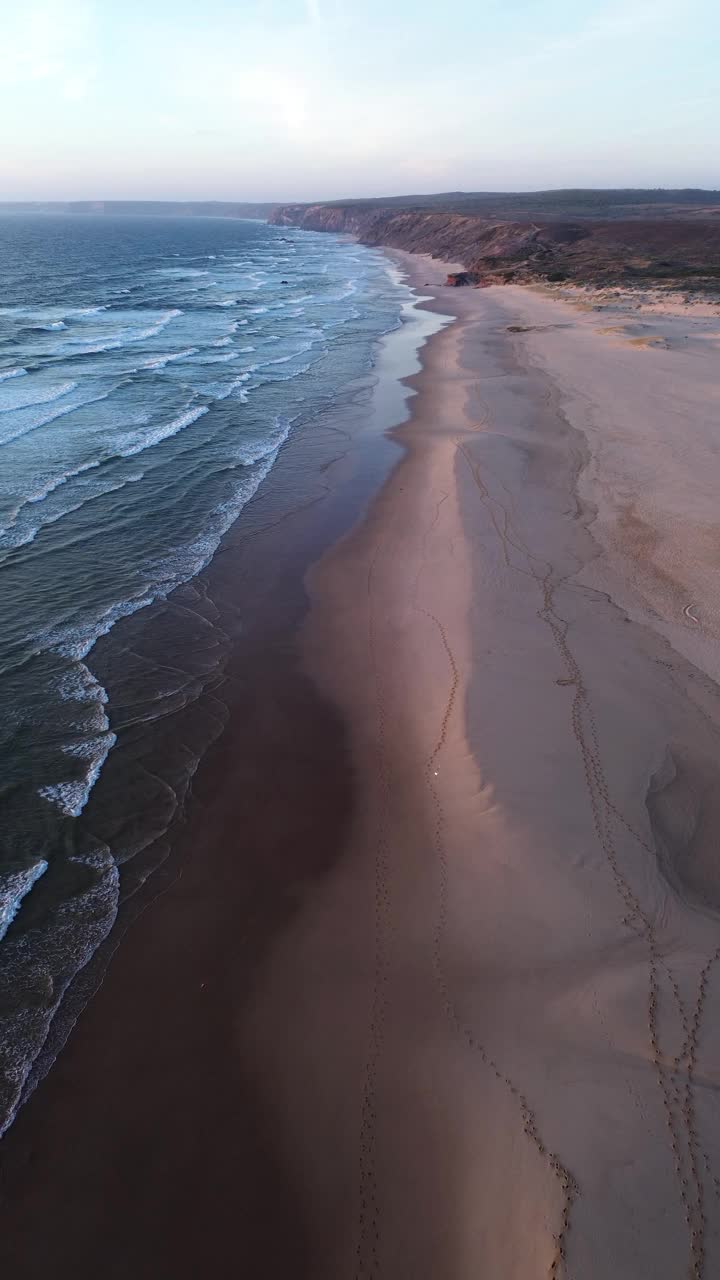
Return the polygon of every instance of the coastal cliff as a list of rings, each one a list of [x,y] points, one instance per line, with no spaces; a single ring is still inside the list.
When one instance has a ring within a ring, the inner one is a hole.
[[[355,235],[363,244],[397,248],[463,264],[467,283],[506,283],[537,279],[601,283],[653,282],[716,289],[720,286],[720,219],[716,216],[697,217],[553,220],[501,219],[428,208],[401,208],[373,202],[340,204],[289,205],[276,208],[269,220],[276,225]]]

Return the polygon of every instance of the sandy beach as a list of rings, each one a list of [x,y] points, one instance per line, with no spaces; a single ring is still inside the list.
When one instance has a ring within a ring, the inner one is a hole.
[[[451,301],[459,322],[432,340],[425,354],[411,423],[399,432],[408,452],[362,527],[322,559],[309,576],[313,605],[304,634],[308,669],[350,727],[357,801],[346,854],[277,949],[259,989],[247,1044],[279,1109],[289,1163],[304,1194],[317,1276],[663,1277],[713,1274],[718,1265],[718,1086],[715,758],[717,748],[712,505],[717,465],[708,408],[718,399],[712,356],[718,317],[661,313],[651,317],[658,348],[633,342],[638,321],[585,311],[525,289],[465,290]],[[430,268],[408,264],[420,284]]]
[[[340,447],[331,430],[297,459],[291,442],[216,561],[211,584],[227,615],[240,589],[259,601],[253,624],[232,632],[228,729],[205,759],[164,890],[134,922],[60,1060],[2,1142],[0,1261],[8,1277],[191,1277],[221,1274],[337,1280],[639,1280],[709,1279],[720,1271],[720,875],[717,862],[720,602],[717,516],[720,307],[523,288],[446,289],[440,263],[393,252],[433,313],[455,318],[425,344],[406,422],[387,437],[359,422]]]

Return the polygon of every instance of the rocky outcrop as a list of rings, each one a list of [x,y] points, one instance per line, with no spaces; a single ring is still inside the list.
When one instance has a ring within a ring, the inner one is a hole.
[[[500,220],[448,211],[349,202],[345,204],[290,205],[278,208],[269,219],[275,224],[354,235],[365,244],[392,247],[433,256],[442,260],[463,264],[468,283],[513,282],[536,279],[621,284],[633,280],[720,288],[720,224],[718,219],[625,219],[535,222],[528,220]]]

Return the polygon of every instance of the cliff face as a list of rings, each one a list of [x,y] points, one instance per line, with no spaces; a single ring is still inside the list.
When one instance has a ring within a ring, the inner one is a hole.
[[[538,239],[541,229],[531,222],[506,222],[448,212],[383,208],[364,209],[351,205],[314,205],[310,206],[285,206],[275,211],[270,221],[280,225],[292,225],[314,230],[351,233],[367,245],[384,245],[421,253],[429,253],[446,261],[458,261],[468,268],[477,258],[497,259],[524,256],[541,248]],[[569,237],[583,235],[581,227],[571,229],[556,224],[548,228],[549,239],[555,239],[564,232]]]
[[[502,282],[541,279],[563,279],[602,283],[626,283],[632,279],[711,287],[720,287],[720,222],[719,218],[535,222],[527,220],[498,220],[479,216],[423,209],[399,209],[391,206],[348,204],[282,206],[269,219],[277,225],[356,235],[362,243],[427,253],[442,260],[462,263],[471,282]]]

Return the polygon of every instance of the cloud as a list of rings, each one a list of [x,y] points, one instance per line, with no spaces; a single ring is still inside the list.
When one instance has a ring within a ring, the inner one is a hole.
[[[306,88],[299,79],[286,71],[270,66],[255,65],[239,76],[230,91],[233,100],[248,108],[256,108],[263,116],[292,133],[300,133],[308,120],[308,102]]]
[[[513,81],[522,85],[522,77],[528,72],[551,65],[555,75],[560,59],[581,59],[584,53],[591,58],[599,46],[610,45],[610,55],[618,47],[628,46],[635,37],[663,32],[666,26],[677,21],[680,11],[677,0],[609,0],[574,28],[533,40],[533,47],[525,52],[513,53],[496,63],[493,82]],[[635,50],[637,58],[642,55],[642,45]],[[693,0],[685,0],[689,8],[693,8]],[[572,61],[565,66],[572,68]]]
[[[84,100],[88,95],[94,77],[90,73],[73,75],[66,78],[62,84],[62,94],[65,99],[72,102],[79,102]]]
[[[317,27],[322,25],[323,21],[323,17],[321,9],[321,0],[304,0],[306,15],[310,24]]]
[[[92,7],[84,0],[45,0],[41,3],[32,3],[3,18],[3,51],[0,66],[0,86],[20,86],[39,82],[58,81],[66,96],[78,98],[81,82],[87,87],[94,73],[94,17]]]

